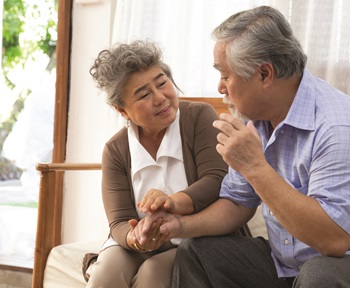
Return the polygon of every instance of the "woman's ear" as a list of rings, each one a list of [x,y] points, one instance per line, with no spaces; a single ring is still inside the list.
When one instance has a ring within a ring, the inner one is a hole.
[[[120,107],[116,105],[114,107],[122,116],[123,117],[126,119],[128,119],[127,113],[126,113],[125,109]]]

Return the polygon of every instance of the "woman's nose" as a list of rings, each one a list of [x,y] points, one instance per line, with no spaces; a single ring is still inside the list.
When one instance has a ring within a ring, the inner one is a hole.
[[[154,95],[153,99],[156,106],[160,104],[166,99],[165,95],[161,92],[157,90],[156,90],[153,95]]]

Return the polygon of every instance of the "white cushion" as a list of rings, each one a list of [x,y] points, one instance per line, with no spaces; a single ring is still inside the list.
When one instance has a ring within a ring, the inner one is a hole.
[[[104,241],[96,241],[94,242],[79,242],[77,243],[60,245],[52,249],[47,260],[47,262],[44,274],[44,288],[86,288],[86,282],[83,277],[82,268],[82,261],[86,253],[98,253],[98,252]]]
[[[263,236],[265,239],[268,239],[268,236],[266,227],[265,222],[263,218],[261,209],[261,205],[259,205],[257,210],[253,218],[248,222],[248,226],[251,232],[253,237]]]

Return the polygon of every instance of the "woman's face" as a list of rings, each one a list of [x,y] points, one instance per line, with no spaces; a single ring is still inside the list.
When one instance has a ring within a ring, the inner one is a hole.
[[[174,122],[178,108],[178,96],[172,83],[160,67],[154,66],[147,70],[133,73],[129,78],[126,86],[124,90],[124,99],[125,107],[116,109],[124,116],[129,119],[143,130],[143,132],[156,133],[167,127]]]

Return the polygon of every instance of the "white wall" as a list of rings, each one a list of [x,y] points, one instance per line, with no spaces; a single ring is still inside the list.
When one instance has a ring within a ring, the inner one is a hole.
[[[119,127],[117,113],[108,106],[105,101],[105,96],[98,91],[89,73],[89,69],[98,53],[103,49],[109,47],[110,8],[112,0],[96,0],[97,3],[83,4],[79,1],[73,1],[72,22],[72,36],[70,90],[70,96],[68,118],[67,153],[66,162],[87,162],[100,163],[104,143],[116,132]],[[82,241],[102,240],[108,236],[108,225],[105,215],[101,198],[101,171],[84,171],[82,172],[66,172],[64,187],[63,214],[62,243],[68,243]]]

